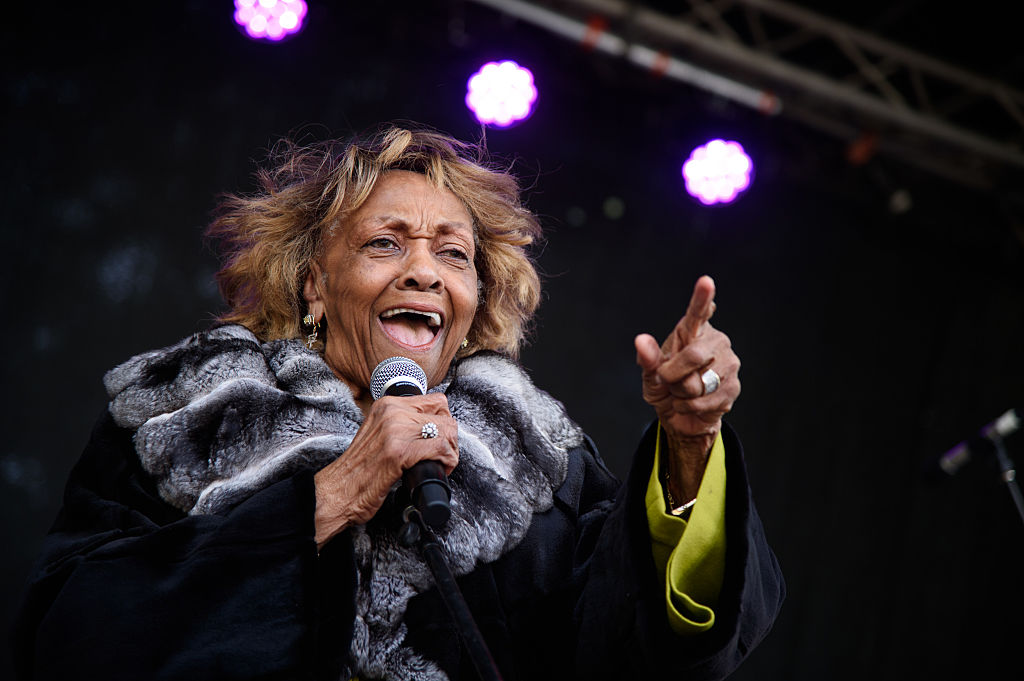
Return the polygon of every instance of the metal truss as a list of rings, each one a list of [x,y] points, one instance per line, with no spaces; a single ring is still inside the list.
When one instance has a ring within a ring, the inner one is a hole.
[[[962,183],[990,189],[1022,188],[1024,175],[1024,92],[780,0],[686,0],[679,15],[669,16],[624,0],[473,0],[594,48],[626,58],[634,63],[769,114],[783,113],[858,146],[860,163],[877,150]]]

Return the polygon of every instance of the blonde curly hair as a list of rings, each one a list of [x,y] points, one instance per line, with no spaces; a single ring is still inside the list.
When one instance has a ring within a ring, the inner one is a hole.
[[[364,140],[322,142],[304,146],[285,139],[270,152],[268,167],[257,172],[260,191],[252,195],[223,195],[206,235],[219,243],[223,263],[216,280],[229,309],[218,320],[245,325],[262,341],[302,337],[305,302],[301,292],[312,261],[320,256],[332,231],[365,202],[383,173],[389,170],[408,170],[423,174],[435,187],[449,189],[463,202],[473,220],[477,254],[476,263],[481,299],[468,336],[469,345],[458,353],[465,356],[483,348],[516,356],[540,299],[540,281],[525,248],[542,234],[537,218],[521,204],[519,183],[511,173],[488,164],[485,149],[434,131],[386,125]]]

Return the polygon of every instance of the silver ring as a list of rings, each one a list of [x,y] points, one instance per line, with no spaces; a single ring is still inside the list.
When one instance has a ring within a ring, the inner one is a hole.
[[[708,369],[700,376],[704,386],[703,395],[708,395],[715,392],[720,387],[721,379],[719,375],[712,369]]]
[[[436,424],[432,422],[427,422],[422,426],[421,433],[421,437],[424,439],[430,439],[438,437],[438,428]]]

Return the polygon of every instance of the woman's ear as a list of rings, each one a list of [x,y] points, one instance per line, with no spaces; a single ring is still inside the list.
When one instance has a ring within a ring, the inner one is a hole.
[[[325,313],[325,299],[323,294],[322,283],[323,283],[322,272],[318,263],[314,261],[310,263],[310,268],[304,283],[303,295],[309,307],[309,313],[312,314],[315,320],[319,321]]]

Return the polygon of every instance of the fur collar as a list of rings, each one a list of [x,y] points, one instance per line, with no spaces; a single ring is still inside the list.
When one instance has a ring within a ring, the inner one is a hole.
[[[363,419],[350,392],[319,356],[296,339],[261,343],[245,327],[228,325],[194,335],[168,348],[139,355],[109,372],[104,378],[115,423],[135,431],[134,442],[139,458],[167,502],[190,514],[224,513],[255,492],[306,467],[318,469],[346,451]],[[445,382],[431,390],[446,390],[452,414],[459,423],[460,464],[452,474],[452,516],[441,536],[448,561],[456,576],[471,572],[477,564],[494,561],[519,543],[535,514],[547,510],[566,475],[568,450],[583,443],[582,431],[566,415],[561,404],[534,386],[519,366],[498,354],[484,353],[457,362]],[[408,679],[446,679],[442,670],[403,644],[406,632],[403,618],[409,599],[434,585],[431,573],[416,551],[400,545],[387,523],[373,521],[351,530],[359,577],[349,674],[365,678]]]

